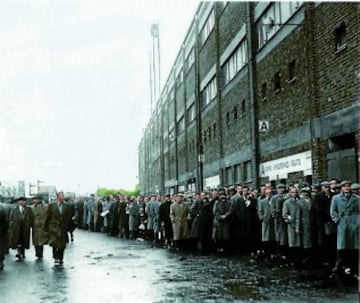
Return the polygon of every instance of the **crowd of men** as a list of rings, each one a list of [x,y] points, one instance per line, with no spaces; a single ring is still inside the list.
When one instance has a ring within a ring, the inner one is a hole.
[[[145,239],[159,246],[174,250],[190,250],[205,253],[238,254],[249,254],[254,259],[272,262],[275,266],[306,266],[319,268],[323,267],[332,269],[332,275],[339,276],[344,274],[358,278],[358,267],[360,192],[359,185],[346,180],[341,182],[333,179],[317,184],[290,185],[287,189],[284,184],[278,184],[275,190],[270,183],[262,185],[259,191],[242,185],[204,191],[198,194],[191,192],[173,194],[130,197],[122,194],[99,198],[91,195],[89,199],[81,199],[76,202],[77,223],[80,228],[103,232],[110,236],[133,239],[140,238]]]
[[[358,279],[358,262],[360,211],[360,186],[347,180],[340,182],[334,179],[318,184],[291,185],[287,189],[284,184],[278,184],[274,190],[270,182],[261,186],[260,190],[250,188],[245,184],[195,193],[191,192],[161,195],[155,194],[148,197],[139,196],[111,195],[104,197],[97,197],[93,194],[87,198],[81,197],[77,200],[65,202],[63,193],[58,194],[57,201],[47,205],[41,201],[39,197],[34,197],[32,206],[27,206],[24,197],[19,198],[16,205],[8,208],[0,204],[0,269],[3,268],[4,255],[7,248],[17,249],[16,259],[20,262],[25,256],[25,250],[30,248],[30,230],[32,230],[32,240],[37,258],[41,259],[43,255],[43,246],[49,243],[53,248],[53,256],[56,266],[63,263],[64,250],[75,227],[125,239],[145,239],[159,246],[172,250],[187,250],[205,253],[232,254],[248,254],[255,260],[271,262],[276,266],[309,266],[317,268],[325,267],[333,269],[331,274],[340,279],[345,275]]]
[[[52,253],[56,267],[63,264],[64,252],[66,245],[69,241],[69,233],[71,234],[74,229],[73,221],[75,213],[75,205],[70,203],[65,203],[65,198],[63,192],[57,193],[57,201],[47,204],[42,201],[40,196],[33,196],[31,206],[28,205],[26,197],[22,196],[15,199],[14,204],[0,203],[0,270],[4,269],[4,260],[10,249],[16,250],[16,261],[21,261],[26,258],[26,252],[30,247],[30,243],[32,242],[37,260],[41,260],[43,257],[44,245],[48,245],[52,247]]]

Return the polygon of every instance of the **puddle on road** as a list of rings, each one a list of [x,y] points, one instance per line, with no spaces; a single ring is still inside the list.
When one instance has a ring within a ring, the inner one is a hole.
[[[242,284],[242,283],[235,282],[233,283],[229,283],[225,285],[225,288],[229,294],[230,294],[237,298],[249,300],[259,300],[264,299],[264,296],[259,293],[258,292],[256,287],[254,286]]]

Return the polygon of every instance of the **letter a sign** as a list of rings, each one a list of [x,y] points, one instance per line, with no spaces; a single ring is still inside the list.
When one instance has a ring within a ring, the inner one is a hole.
[[[269,131],[269,121],[261,120],[259,120],[259,132],[265,132]]]

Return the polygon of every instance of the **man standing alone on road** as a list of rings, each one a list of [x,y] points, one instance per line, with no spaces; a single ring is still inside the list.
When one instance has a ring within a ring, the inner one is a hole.
[[[49,204],[48,214],[46,220],[45,226],[49,236],[49,244],[53,249],[53,257],[55,261],[55,266],[63,264],[63,260],[64,252],[66,245],[69,241],[68,236],[68,231],[70,228],[72,217],[72,210],[70,205],[64,203],[64,195],[62,191],[57,194],[57,201]]]

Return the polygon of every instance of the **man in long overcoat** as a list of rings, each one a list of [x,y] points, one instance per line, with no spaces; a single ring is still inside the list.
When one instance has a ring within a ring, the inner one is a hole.
[[[171,247],[172,243],[173,234],[171,221],[170,216],[170,207],[172,203],[170,198],[170,194],[166,194],[168,195],[165,195],[165,200],[159,207],[159,223],[164,233],[165,241],[165,245],[169,248]]]
[[[45,222],[45,226],[48,233],[49,239],[48,244],[52,246],[53,252],[53,256],[56,266],[63,264],[64,251],[69,240],[68,236],[68,232],[71,226],[72,217],[73,213],[70,205],[64,202],[64,195],[62,191],[57,194],[57,201],[49,204],[48,209],[48,213]]]
[[[213,219],[213,240],[215,241],[216,247],[218,251],[223,251],[228,252],[229,247],[230,233],[230,218],[231,214],[230,209],[230,201],[226,197],[225,191],[220,189],[219,192],[219,199],[216,200],[214,204],[213,211],[214,218]]]
[[[266,257],[270,257],[275,254],[276,248],[274,223],[274,219],[271,214],[271,195],[272,191],[271,188],[266,188],[264,194],[266,195],[262,198],[260,198],[258,206],[258,215],[260,222],[261,220],[262,232],[261,231],[262,246]]]
[[[188,220],[189,212],[189,208],[185,202],[184,204],[183,198],[183,194],[175,194],[175,203],[171,204],[170,209],[170,216],[172,224],[173,232],[174,247],[177,249],[183,249],[185,240],[189,239]]]
[[[34,222],[32,230],[32,242],[35,248],[35,254],[38,259],[43,259],[43,249],[44,245],[48,243],[48,236],[47,232],[45,228],[45,222],[47,215],[48,210],[48,206],[43,203],[40,196],[34,196],[33,199],[33,203],[31,209],[33,214]]]
[[[109,196],[110,201],[109,216],[109,235],[114,237],[118,235],[119,233],[119,201],[118,197],[114,197],[113,193],[112,195],[111,193]]]
[[[136,200],[135,202],[135,197],[131,196],[129,202],[130,202],[128,207],[129,215],[128,226],[129,224],[129,230],[130,236],[129,234],[130,239],[136,239],[138,233],[139,223],[139,205]]]
[[[278,184],[276,188],[278,193],[272,197],[271,202],[271,213],[274,220],[275,234],[277,246],[277,253],[278,257],[284,258],[286,256],[287,252],[288,241],[287,236],[287,225],[284,220],[282,216],[282,211],[285,198],[284,194],[286,186],[283,184]]]
[[[203,211],[204,206],[208,199],[205,192],[201,192],[198,199],[195,200],[190,207],[189,210],[191,218],[191,226],[190,233],[191,243],[194,248],[196,248],[201,245],[200,244],[199,239],[200,241],[200,215]]]
[[[317,247],[317,255],[318,261],[325,264],[328,263],[334,266],[336,258],[336,225],[332,220],[330,214],[330,210],[331,200],[333,196],[330,191],[330,185],[328,181],[324,181],[320,184],[322,188],[320,193],[315,194],[314,199],[314,205],[316,225],[316,232],[314,233],[315,239],[315,243]]]
[[[2,270],[4,266],[4,263],[3,263],[8,246],[8,239],[7,235],[8,225],[8,217],[6,209],[4,205],[0,201],[0,270]]]
[[[331,201],[330,211],[331,217],[337,225],[337,250],[336,271],[348,270],[346,273],[351,272],[358,275],[358,259],[360,216],[360,197],[351,192],[351,182],[346,180],[341,182],[341,190],[340,194],[334,196]]]
[[[84,210],[85,204],[84,206],[84,201],[83,197],[78,197],[80,198],[76,201],[75,206],[76,219],[78,228],[83,229],[85,225],[84,224]]]
[[[290,197],[284,202],[282,214],[284,220],[287,224],[287,228],[289,251],[289,255],[290,259],[294,264],[301,260],[299,258],[301,254],[301,240],[299,232],[297,229],[298,224],[296,221],[298,217],[298,212],[300,211],[299,200],[299,193],[298,189],[293,185],[290,190]]]
[[[17,205],[11,209],[9,216],[9,247],[13,249],[17,249],[17,255],[16,253],[17,262],[25,258],[25,249],[30,249],[30,230],[33,224],[33,217],[31,209],[26,204],[27,199],[24,197],[19,197],[17,200]]]
[[[124,199],[126,198],[122,195],[118,195],[119,201],[118,206],[119,226],[119,234],[120,238],[128,238],[129,236],[129,201]]]

